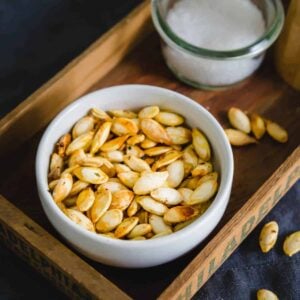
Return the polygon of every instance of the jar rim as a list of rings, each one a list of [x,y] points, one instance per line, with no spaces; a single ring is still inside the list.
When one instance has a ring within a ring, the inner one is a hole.
[[[175,33],[160,14],[158,6],[159,0],[151,0],[151,7],[152,19],[155,27],[163,40],[169,45],[187,53],[202,57],[208,57],[206,58],[225,60],[252,57],[258,55],[267,49],[278,37],[282,29],[284,22],[284,10],[280,0],[271,0],[275,11],[275,16],[270,25],[265,30],[262,36],[248,46],[243,47],[231,50],[213,50],[196,46],[184,40]]]

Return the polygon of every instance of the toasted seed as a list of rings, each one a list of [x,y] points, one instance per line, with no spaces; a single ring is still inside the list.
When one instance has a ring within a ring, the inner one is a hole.
[[[270,121],[267,121],[266,129],[268,134],[275,140],[281,143],[286,143],[288,140],[288,134],[286,130],[278,124],[274,122]]]
[[[198,186],[194,191],[188,201],[185,202],[189,205],[192,205],[202,203],[207,201],[213,197],[217,190],[218,186],[217,178],[213,177],[215,176],[209,176],[207,175],[203,177],[198,181]]]
[[[186,187],[190,189],[194,190],[198,187],[199,183],[198,184],[200,177],[201,176],[194,176],[196,177],[189,178],[186,184]]]
[[[151,197],[156,200],[164,204],[169,205],[176,205],[180,203],[183,199],[181,195],[176,189],[165,187],[161,187],[151,192]]]
[[[116,171],[114,165],[111,165],[110,167],[107,165],[103,164],[100,168],[102,172],[104,172],[107,176],[111,178],[111,177],[115,177],[116,173]]]
[[[95,231],[94,226],[90,219],[83,214],[83,213],[79,211],[74,209],[68,208],[69,209],[65,209],[65,212],[68,217],[74,222],[80,226],[88,230],[93,232]]]
[[[142,119],[140,123],[141,129],[146,136],[152,140],[159,143],[163,143],[168,145],[172,144],[172,142],[165,129],[165,128],[156,121],[152,119]]]
[[[183,122],[184,124],[184,118],[181,116],[175,113],[167,112],[161,112],[155,116],[155,120],[164,125],[169,126],[177,126],[182,124]]]
[[[139,219],[139,223],[141,224],[150,222],[149,221],[149,213],[146,211],[142,210],[138,212],[137,216]]]
[[[144,149],[148,149],[156,146],[157,144],[157,143],[147,138],[145,138],[145,140],[139,145]]]
[[[158,146],[160,147],[155,147],[145,150],[144,153],[149,156],[157,156],[165,153],[173,149],[171,147],[163,146]]]
[[[228,114],[228,118],[232,126],[237,129],[247,134],[250,133],[251,129],[250,121],[247,115],[241,110],[237,108],[233,107],[229,109]]]
[[[159,234],[159,233],[167,231],[172,232],[172,230],[171,226],[165,223],[162,217],[158,216],[154,214],[151,214],[149,218],[149,222],[152,227],[152,229],[155,234]]]
[[[137,240],[146,240],[146,237],[142,236],[139,236],[135,237],[131,239],[132,241]]]
[[[283,245],[283,249],[286,255],[290,256],[290,257],[299,252],[300,250],[300,231],[297,231],[286,237],[286,238]]]
[[[153,118],[159,114],[160,110],[158,106],[150,106],[146,107],[140,110],[139,114],[138,115],[139,118],[142,119],[149,118]]]
[[[184,178],[189,177],[187,176],[191,175],[191,173],[193,169],[193,165],[189,163],[184,162]]]
[[[147,171],[151,171],[151,169],[149,165],[143,160],[135,156],[131,155],[128,157],[129,156],[124,156],[124,162],[134,171],[140,172]]]
[[[139,173],[131,171],[127,172],[121,172],[117,175],[121,182],[125,185],[130,188],[134,188],[133,187],[138,179],[139,179],[140,175]]]
[[[209,161],[211,156],[211,153],[210,146],[204,134],[197,129],[195,128],[193,128],[192,133],[193,144],[194,148],[200,159],[204,160],[205,161]]]
[[[148,196],[144,196],[137,199],[138,203],[147,211],[153,214],[159,215],[160,216],[164,215],[168,208],[167,206],[159,202]]]
[[[118,163],[114,164],[114,166],[117,174],[119,173],[126,172],[130,172],[131,170],[129,167],[124,164],[121,164]]]
[[[66,150],[66,154],[69,155],[73,153],[75,151],[80,149],[87,150],[90,145],[92,141],[94,134],[93,130],[92,132],[91,130],[90,132],[83,134],[79,136],[70,143]]]
[[[86,157],[86,155],[83,149],[80,149],[76,150],[69,156],[68,165],[70,167],[77,165],[82,165]]]
[[[59,155],[56,153],[54,153],[51,155],[50,168],[48,177],[50,180],[57,179],[60,177],[62,171],[63,165],[63,158]]]
[[[167,166],[167,170],[169,174],[169,175],[167,179],[168,186],[174,188],[180,185],[184,177],[184,165],[183,161],[179,160],[177,160]]]
[[[143,236],[152,231],[152,226],[149,224],[138,224],[133,228],[127,236],[130,239],[137,238],[135,237]]]
[[[137,146],[135,145],[131,145],[133,146],[127,146],[126,151],[126,155],[131,156],[131,155],[135,156],[139,158],[143,157],[145,154],[143,150]]]
[[[178,159],[182,156],[182,153],[176,150],[172,150],[166,153],[153,164],[152,168],[153,172],[162,167],[170,164]]]
[[[101,157],[102,156],[106,158],[111,162],[114,163],[118,163],[123,162],[123,158],[124,156],[123,152],[119,150],[114,150],[116,151],[105,152],[101,153]]]
[[[183,152],[183,159],[184,163],[189,164],[194,168],[198,165],[198,158],[196,154],[193,149],[193,147],[194,146],[190,145],[186,147]]]
[[[194,217],[199,214],[199,212],[196,208],[189,206],[175,206],[166,211],[163,218],[165,222],[173,224],[173,223],[177,223],[186,221]]]
[[[144,141],[145,139],[145,135],[143,134],[138,134],[136,135],[131,137],[127,140],[127,144],[129,145],[133,145],[138,144]]]
[[[109,190],[112,194],[119,191],[123,190],[127,190],[127,188],[122,184],[118,182],[113,182],[109,181],[105,183],[104,183],[99,186],[97,191],[100,193],[101,192],[107,190]]]
[[[111,140],[107,142],[102,146],[100,148],[102,151],[107,152],[114,151],[120,149],[121,147],[126,141],[129,136],[130,135],[125,135]]]
[[[93,205],[90,210],[90,216],[93,223],[96,223],[105,212],[107,211],[111,204],[112,200],[112,194],[110,191],[106,190],[104,191],[96,194],[95,200]]]
[[[183,202],[187,203],[187,200],[188,202],[193,192],[193,190],[188,188],[179,188],[178,191],[181,195],[183,199]]]
[[[60,179],[55,179],[57,180],[52,180],[48,185],[49,190],[52,191],[53,191],[53,190],[57,184],[59,180]]]
[[[259,244],[261,249],[263,253],[266,253],[270,251],[274,246],[277,240],[279,228],[277,222],[273,221],[264,225],[261,231],[259,238]]]
[[[117,238],[121,238],[125,236],[136,226],[138,222],[138,218],[136,217],[131,217],[124,219],[118,226],[115,231],[115,235]]]
[[[184,127],[167,127],[166,130],[167,133],[170,138],[173,145],[182,145],[192,141],[192,137],[191,130],[188,129]]]
[[[134,198],[131,203],[127,209],[127,213],[128,217],[134,216],[138,211],[140,207],[140,206],[136,201]]]
[[[92,206],[94,202],[95,198],[95,195],[92,189],[91,188],[87,188],[80,192],[80,194],[78,195],[76,203],[78,210],[83,212],[89,210]]]
[[[83,166],[88,167],[100,167],[100,168],[104,165],[108,167],[109,168],[113,168],[113,164],[107,159],[99,156],[88,156],[88,155],[82,160],[84,161],[80,164]]]
[[[172,233],[172,229],[171,231],[168,230],[154,235],[150,238],[153,239],[154,239],[162,237],[168,235]]]
[[[75,209],[76,207],[77,196],[68,196],[67,198],[63,200],[63,204],[67,207],[70,208],[74,207]]]
[[[102,110],[98,108],[93,108],[91,109],[89,114],[94,117],[101,120],[107,121],[111,121],[111,117],[105,112]]]
[[[72,188],[73,180],[72,175],[70,174],[64,174],[58,181],[52,193],[53,198],[55,202],[60,202],[66,198],[69,194]]]
[[[56,144],[56,150],[59,156],[64,157],[65,153],[67,148],[71,142],[71,136],[68,132],[67,134],[63,135]]]
[[[107,233],[115,229],[122,221],[123,217],[123,213],[121,210],[117,209],[112,209],[107,211],[106,211],[98,221],[95,226],[97,231],[103,233]]]
[[[82,181],[93,184],[101,184],[107,181],[108,179],[108,177],[101,169],[92,167],[78,167],[72,172],[74,173],[76,177]]]
[[[145,195],[151,192],[151,191],[160,187],[164,184],[168,176],[168,171],[163,171],[165,172],[145,172],[141,174],[141,176],[136,182],[133,188],[134,193],[138,195]]]
[[[265,133],[266,130],[264,121],[262,117],[261,117],[257,114],[251,114],[250,116],[251,130],[253,133],[256,139],[261,139]]]
[[[233,129],[225,129],[225,132],[231,145],[236,146],[242,146],[250,144],[257,143],[257,142],[254,138],[249,136],[243,132]]]
[[[174,226],[174,232],[176,232],[186,227],[192,223],[194,222],[197,217],[196,217],[194,218],[193,218],[187,221],[179,223]]]
[[[132,119],[124,118],[115,118],[113,121],[112,128],[111,126],[111,131],[118,136],[122,136],[127,134],[132,135],[136,135],[139,130],[138,126],[136,124]]]
[[[134,197],[134,193],[132,191],[128,190],[123,190],[113,193],[111,202],[110,209],[119,209],[123,211],[123,210],[127,209]]]
[[[213,171],[213,167],[211,163],[209,162],[201,162],[201,163],[197,165],[198,166],[191,171],[192,176],[202,176],[206,175],[211,172]]]
[[[92,131],[94,126],[94,120],[93,118],[89,116],[85,116],[78,121],[77,122],[74,126],[72,132],[72,134],[73,140],[82,134]]]
[[[272,291],[265,289],[261,289],[257,291],[257,300],[278,300],[278,299],[277,295],[272,292]]]
[[[107,140],[109,136],[112,125],[112,122],[104,122],[99,128],[96,133],[93,139],[90,152],[93,154],[97,152],[104,144]]]
[[[127,118],[132,119],[137,118],[137,114],[134,112],[126,110],[112,110],[108,112],[113,116],[117,118]]]

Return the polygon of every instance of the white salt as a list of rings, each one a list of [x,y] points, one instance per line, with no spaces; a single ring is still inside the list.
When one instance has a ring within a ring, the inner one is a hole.
[[[233,50],[249,46],[256,41],[262,36],[265,30],[265,24],[261,11],[249,0],[181,0],[176,2],[172,8],[168,12],[166,20],[173,32],[185,41],[198,47],[214,50],[223,51]],[[169,66],[178,76],[197,83],[214,86],[231,84],[241,80],[248,76],[257,69],[261,62],[263,57],[241,59],[235,60],[216,60],[204,58],[182,52],[176,49],[166,46],[163,51]]]

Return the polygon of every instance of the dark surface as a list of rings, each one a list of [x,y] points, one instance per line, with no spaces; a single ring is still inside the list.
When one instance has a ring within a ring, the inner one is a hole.
[[[127,13],[140,1],[136,0],[112,0],[108,1],[94,0],[85,1],[79,0],[1,0],[0,5],[0,35],[1,39],[0,50],[0,115],[6,113],[19,103],[52,76]],[[222,266],[197,295],[196,299],[255,299],[255,291],[260,288],[267,288],[276,292],[280,299],[300,299],[300,253],[291,258],[284,255],[282,251],[282,242],[285,235],[300,229],[300,183],[298,183],[257,228],[245,241],[226,263]],[[8,251],[0,243],[0,299],[65,299],[65,297],[38,274]],[[259,250],[257,243],[259,232],[263,224],[270,220],[276,220],[279,224],[280,230],[279,239],[274,249],[269,254],[262,254]]]

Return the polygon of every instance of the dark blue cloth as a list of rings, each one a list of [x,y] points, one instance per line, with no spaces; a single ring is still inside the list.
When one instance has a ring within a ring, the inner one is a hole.
[[[93,0],[0,0],[0,115],[5,114],[40,86],[89,45],[98,37],[132,9],[141,0],[113,0],[107,1]],[[287,234],[300,229],[300,182],[291,189],[291,190],[262,222],[258,227],[212,277],[194,298],[211,300],[224,299],[255,299],[256,290],[260,288],[267,288],[276,292],[280,299],[295,300],[300,300],[300,254],[290,258],[284,255],[282,251],[282,241]],[[63,295],[39,275],[0,244],[0,299],[66,299]],[[267,254],[262,254],[258,247],[258,236],[262,225],[270,220],[275,220],[279,223],[280,231],[278,242],[273,250]]]

